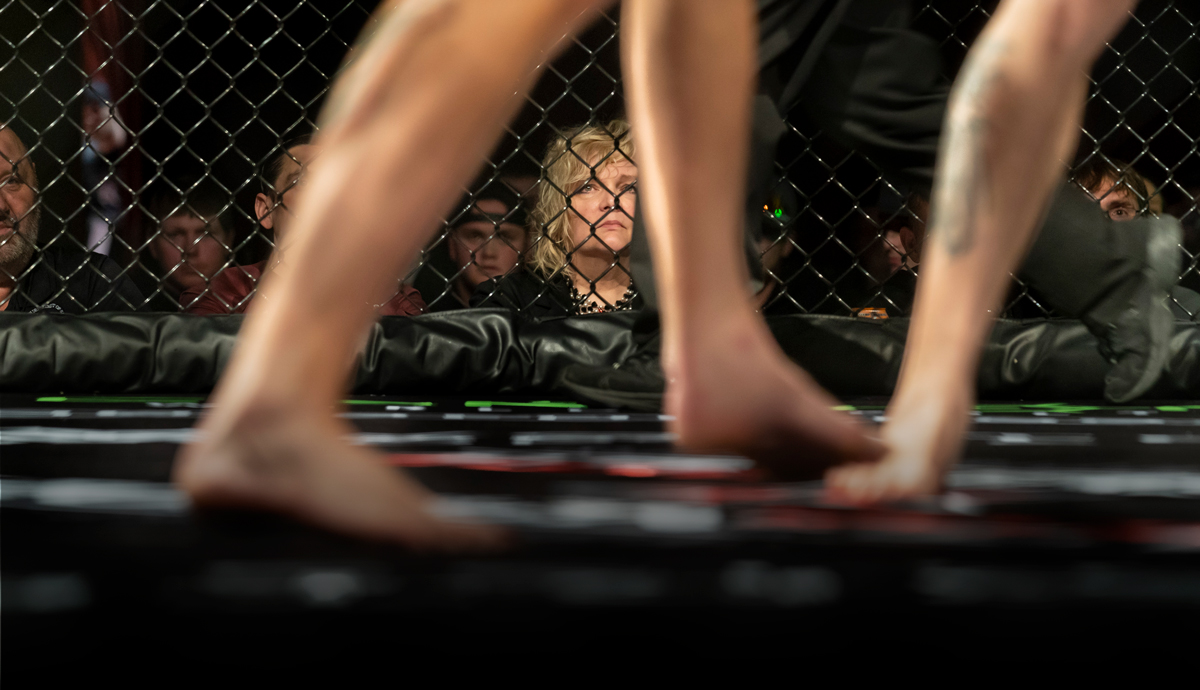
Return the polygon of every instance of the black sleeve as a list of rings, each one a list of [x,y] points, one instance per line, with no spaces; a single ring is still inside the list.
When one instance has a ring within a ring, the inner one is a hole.
[[[517,308],[513,301],[512,290],[508,280],[492,278],[480,283],[473,292],[470,301],[470,307],[474,308],[479,307],[504,308],[513,309]]]
[[[84,300],[90,312],[125,312],[138,310],[143,304],[144,298],[129,276],[122,273],[121,267],[111,259],[104,255],[92,254],[89,258],[93,268],[88,294]]]
[[[936,155],[951,84],[944,76],[939,47],[931,39],[903,25],[903,12],[898,15],[891,1],[874,0],[855,4],[855,11],[845,18],[820,55],[805,86],[793,102],[780,103],[781,113],[800,103],[826,133],[845,146],[869,157],[889,174],[899,176],[904,183],[926,188],[931,186]]]

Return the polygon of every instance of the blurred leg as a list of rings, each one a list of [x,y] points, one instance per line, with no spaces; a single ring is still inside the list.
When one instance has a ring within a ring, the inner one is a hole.
[[[383,464],[375,453],[349,446],[342,438],[352,429],[332,414],[346,387],[357,347],[374,316],[373,306],[394,291],[396,278],[416,255],[519,106],[540,65],[552,58],[556,45],[590,18],[595,0],[414,0],[390,3],[378,12],[374,33],[356,49],[355,63],[337,82],[323,113],[322,153],[309,174],[286,245],[285,260],[265,282],[245,324],[236,351],[213,397],[214,409],[201,425],[203,440],[181,451],[174,478],[197,504],[259,507],[284,512],[324,527],[361,536],[442,548],[495,543],[497,532],[444,524],[424,512],[431,494]]]
[[[1005,0],[973,47],[952,94],[935,182],[930,241],[926,246],[905,359],[883,433],[890,452],[881,462],[834,469],[827,475],[832,494],[855,503],[894,499],[936,491],[945,472],[959,455],[975,398],[974,386],[980,352],[1009,283],[1009,276],[1024,255],[1077,141],[1086,90],[1086,73],[1110,37],[1121,27],[1135,0]]]
[[[818,468],[838,461],[872,460],[880,450],[850,417],[831,411],[835,401],[783,355],[762,320],[753,312],[743,248],[744,196],[756,62],[755,6],[750,0],[626,0],[623,6],[623,58],[630,112],[638,145],[642,198],[657,274],[663,326],[663,365],[668,384],[664,406],[685,448],[739,452],[782,466],[788,464]]]

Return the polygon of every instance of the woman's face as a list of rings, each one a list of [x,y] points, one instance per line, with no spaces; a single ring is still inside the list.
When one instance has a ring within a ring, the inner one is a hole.
[[[637,167],[621,156],[615,154],[610,161],[594,172],[594,177],[584,182],[569,198],[572,211],[568,213],[570,241],[576,255],[612,259],[618,254],[626,253],[632,236],[633,218],[636,206]]]

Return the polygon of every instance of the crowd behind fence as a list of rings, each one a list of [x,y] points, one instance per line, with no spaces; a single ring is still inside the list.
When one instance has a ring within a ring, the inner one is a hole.
[[[114,309],[216,314],[244,311],[290,218],[289,200],[320,153],[310,142],[323,97],[376,3],[351,0],[0,0],[0,123],[21,137],[36,168],[35,205],[17,222],[36,229],[37,249],[20,265],[18,239],[0,245],[0,263],[17,288],[5,305],[73,312]],[[619,55],[619,11],[613,8],[584,32],[548,67],[504,136],[408,274],[397,278],[397,295],[379,308],[386,314],[409,314],[481,306],[506,306],[535,316],[638,308],[642,298],[631,281],[625,244],[641,227],[636,216],[636,133],[626,130]],[[787,113],[754,242],[760,307],[765,314],[818,313],[868,316],[907,315],[911,305],[928,208],[928,191],[894,180],[867,155],[850,151],[798,109]],[[1146,0],[1095,67],[1076,166],[1064,175],[1093,195],[1114,220],[1169,213],[1183,222],[1179,290],[1200,291],[1200,6],[1184,0]],[[911,27],[938,43],[946,77],[951,79],[996,2],[933,0],[916,9]],[[1006,313],[1015,317],[1056,316],[1038,293],[1014,278]],[[1176,300],[1177,317],[1200,321],[1193,304]],[[17,165],[3,184],[21,184],[22,168]],[[81,302],[76,286],[86,284],[89,297]]]

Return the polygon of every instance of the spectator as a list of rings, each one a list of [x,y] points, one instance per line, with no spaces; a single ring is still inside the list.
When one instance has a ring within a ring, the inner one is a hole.
[[[513,272],[503,279],[483,282],[472,297],[472,306],[504,306],[537,317],[598,313],[642,308],[642,302],[628,270],[629,244],[632,236],[636,197],[637,168],[633,160],[635,149],[628,122],[616,119],[604,126],[590,125],[579,128],[572,136],[555,140],[543,159],[544,179],[538,186],[538,199],[532,214],[531,229],[539,233],[527,255],[528,269]]]
[[[861,240],[855,245],[861,248],[856,256],[860,265],[835,278],[836,296],[825,286],[828,296],[813,311],[838,314],[850,313],[863,318],[886,318],[910,315],[915,297],[917,273],[929,210],[929,202],[924,192],[915,191],[904,194],[889,192],[882,196],[878,206],[867,207],[859,224]],[[764,310],[766,314],[783,313],[777,308]]]
[[[164,182],[150,192],[147,206],[153,234],[144,247],[148,257],[140,257],[149,271],[142,274],[154,280],[154,284],[140,286],[143,293],[151,295],[145,310],[174,312],[187,307],[190,301],[180,301],[185,291],[199,296],[221,271],[228,267],[233,239],[232,225],[225,210],[229,198],[211,186],[188,182],[181,183],[178,189]]]
[[[466,198],[460,207],[467,209],[453,220],[447,239],[448,252],[457,269],[452,288],[453,295],[461,305],[468,305],[476,288],[483,282],[504,277],[521,262],[527,247],[527,230],[523,211],[519,205],[515,209],[495,195],[486,191],[477,195],[473,204]]]
[[[754,243],[762,278],[761,286],[757,286],[754,302],[758,311],[770,315],[781,313],[794,313],[795,301],[779,295],[787,288],[789,275],[783,274],[784,261],[795,251],[795,237],[792,229],[797,203],[791,194],[777,191],[769,195],[763,207],[763,218]]]
[[[1129,165],[1121,162],[1111,163],[1099,156],[1095,156],[1076,171],[1074,180],[1086,189],[1100,204],[1101,208],[1113,221],[1120,222],[1130,221],[1148,212],[1154,213],[1149,206],[1152,184]],[[1200,294],[1177,284],[1170,292],[1170,307],[1177,319],[1190,320],[1200,315]]]
[[[868,249],[862,253],[860,260],[869,273],[879,282],[887,281],[900,271],[905,270],[913,271],[919,264],[920,249],[924,239],[926,219],[928,218],[929,202],[924,193],[912,192],[904,196],[892,195],[887,199],[881,201],[881,206],[869,209],[863,226],[869,242]]]
[[[305,138],[292,142],[266,166],[261,176],[264,191],[256,195],[255,210],[259,223],[264,229],[273,231],[275,250],[268,259],[252,265],[232,267],[218,274],[207,287],[197,286],[186,289],[181,300],[187,313],[205,315],[243,314],[251,302],[261,278],[271,265],[280,258],[280,247],[293,216],[290,206],[298,189],[302,185],[307,168],[316,158],[318,147]],[[414,315],[424,312],[425,305],[419,294],[411,287],[400,284],[397,294],[378,308],[381,315]]]
[[[128,142],[128,133],[120,121],[108,84],[99,78],[90,81],[84,93],[81,121],[85,144],[81,154],[81,168],[84,185],[91,197],[87,215],[87,249],[102,254],[110,254],[118,220],[123,214],[124,207],[113,158]]]
[[[1111,163],[1097,154],[1076,169],[1074,177],[1076,182],[1091,194],[1100,204],[1102,210],[1114,221],[1124,221],[1131,220],[1148,209],[1150,194],[1148,181],[1127,164],[1119,161]]]
[[[0,127],[0,311],[78,314],[90,311],[132,311],[143,302],[141,294],[117,264],[106,256],[67,247],[70,240],[60,236],[51,241],[51,247],[39,251],[37,244],[40,221],[39,187],[35,168],[22,141],[10,127]]]

